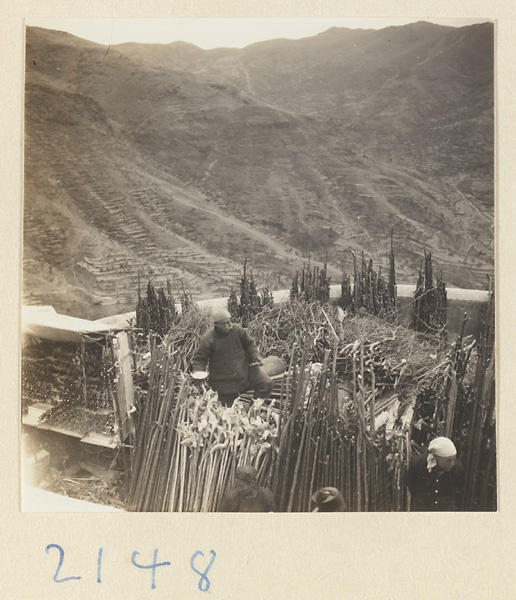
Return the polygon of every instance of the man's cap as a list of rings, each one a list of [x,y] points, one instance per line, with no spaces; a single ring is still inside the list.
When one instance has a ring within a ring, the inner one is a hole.
[[[216,323],[230,319],[231,319],[231,315],[230,314],[227,310],[223,309],[216,309],[212,314],[212,319],[214,323]]]
[[[454,456],[457,454],[456,448],[452,441],[448,438],[444,437],[437,437],[431,441],[428,447],[428,451],[435,456],[442,458],[446,458]]]
[[[250,483],[256,480],[258,475],[257,471],[255,467],[251,465],[243,465],[238,467],[237,468],[235,474],[235,478],[243,482]]]
[[[315,509],[311,512],[345,512],[345,502],[339,490],[333,487],[327,486],[316,491],[312,496],[312,501],[315,505]]]

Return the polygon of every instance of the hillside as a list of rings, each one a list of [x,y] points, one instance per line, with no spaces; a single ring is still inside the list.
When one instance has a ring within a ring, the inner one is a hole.
[[[266,41],[243,49],[204,50],[182,42],[164,45],[124,44],[107,48],[58,31],[27,28],[25,154],[24,301],[48,304],[65,313],[94,318],[134,309],[139,272],[144,283],[150,276],[157,284],[169,281],[178,295],[184,287],[197,298],[227,294],[237,283],[244,257],[249,258],[257,282],[272,288],[288,287],[292,273],[310,258],[313,264],[328,255],[333,282],[339,282],[341,263],[350,269],[350,250],[362,251],[385,265],[393,229],[399,283],[413,283],[423,249],[431,250],[449,285],[485,288],[485,275],[493,272],[493,104],[493,31],[491,23],[456,29],[423,23],[378,30],[331,29],[310,39]]]

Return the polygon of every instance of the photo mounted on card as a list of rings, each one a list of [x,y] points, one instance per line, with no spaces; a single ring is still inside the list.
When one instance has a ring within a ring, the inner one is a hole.
[[[206,18],[154,19],[28,19],[25,64],[21,420],[22,512],[298,513],[495,512],[498,506],[494,286],[494,21],[487,19]]]

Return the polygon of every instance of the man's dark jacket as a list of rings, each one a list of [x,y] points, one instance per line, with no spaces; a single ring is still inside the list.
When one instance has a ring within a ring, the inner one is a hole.
[[[219,512],[273,512],[276,510],[274,497],[271,491],[262,487],[258,487],[255,497],[245,496],[237,490],[233,490],[227,493],[222,502]]]
[[[440,470],[437,465],[429,472],[427,468],[428,453],[426,452],[413,458],[409,466],[407,477],[408,486],[411,493],[411,511],[454,511],[461,510],[461,506],[464,487],[464,471],[461,462],[457,459],[454,466],[449,472]]]
[[[233,324],[232,329],[225,335],[219,334],[215,328],[210,329],[202,338],[196,355],[193,362],[193,371],[204,371],[209,364],[209,383],[213,389],[222,394],[240,393],[246,390],[249,372],[249,365],[259,356],[259,352],[254,341],[244,329],[238,324]]]

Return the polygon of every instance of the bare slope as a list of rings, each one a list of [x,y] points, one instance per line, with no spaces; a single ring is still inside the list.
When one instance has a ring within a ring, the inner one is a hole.
[[[100,316],[133,308],[139,272],[160,282],[170,279],[178,293],[184,284],[197,297],[226,293],[236,284],[244,256],[250,257],[257,279],[273,287],[288,285],[289,276],[307,256],[320,260],[328,251],[335,282],[342,259],[349,261],[348,249],[359,249],[384,262],[391,232],[394,228],[399,281],[413,281],[423,246],[432,250],[449,283],[466,287],[485,287],[484,275],[493,269],[493,44],[490,24],[457,29],[419,23],[380,31],[335,29],[305,40],[264,42],[241,50],[223,49],[204,51],[190,44],[100,46],[63,33],[31,28],[27,29],[25,233],[24,250],[26,300],[45,303],[80,316]]]

